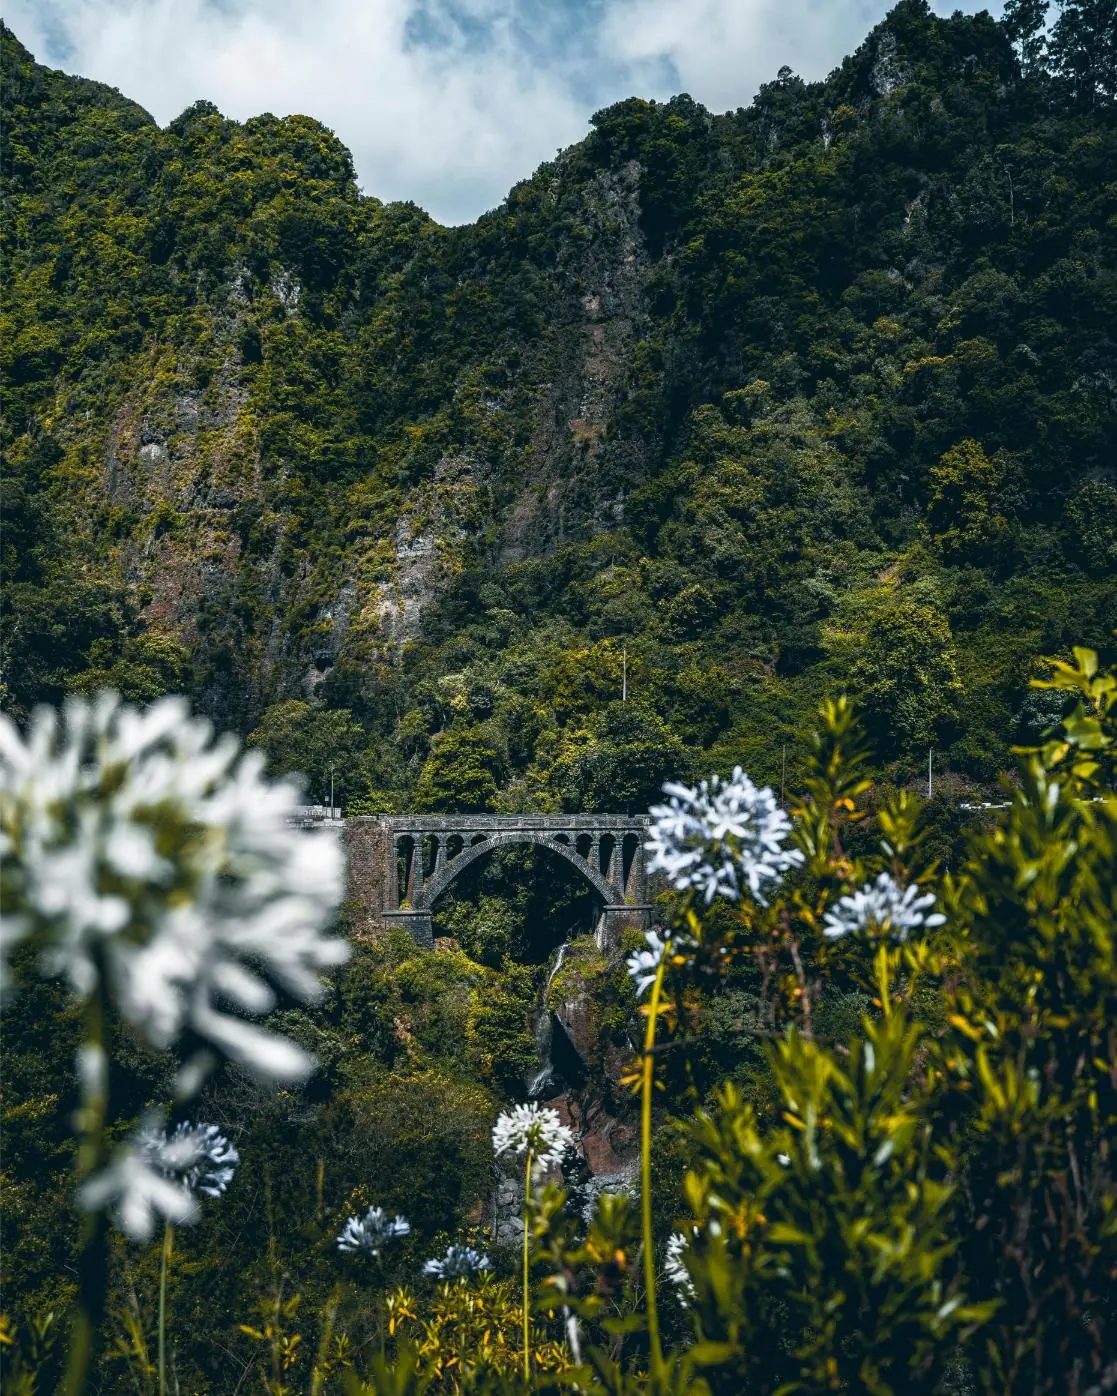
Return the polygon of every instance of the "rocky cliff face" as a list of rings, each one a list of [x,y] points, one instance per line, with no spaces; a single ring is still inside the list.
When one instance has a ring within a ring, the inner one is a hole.
[[[84,559],[130,590],[145,624],[169,633],[202,659],[202,701],[240,724],[267,702],[317,688],[341,655],[388,664],[422,634],[422,613],[468,564],[521,562],[624,522],[625,499],[646,475],[643,444],[611,435],[634,351],[647,319],[645,285],[650,264],[640,226],[640,163],[594,168],[569,155],[542,169],[511,205],[470,230],[448,230],[356,195],[346,152],[310,121],[230,123],[202,102],[164,133],[107,90],[85,83],[59,138],[44,134],[24,187],[48,190],[53,158],[66,161],[94,116],[128,114],[128,140],[107,143],[125,169],[86,213],[110,253],[84,252],[83,295],[137,300],[127,328],[100,363],[70,355],[38,407],[61,454],[55,487],[79,498]],[[14,117],[33,136],[51,106],[74,96],[68,79],[36,67],[5,32],[7,60],[23,82]],[[244,202],[238,207],[227,180],[238,155]],[[69,246],[59,203],[53,236]],[[181,199],[190,182],[203,209]],[[510,246],[502,235],[509,223],[522,235]],[[128,253],[126,285],[112,286]]]
[[[634,1190],[638,1165],[638,1141],[634,1099],[621,1083],[622,1073],[632,1063],[639,1027],[627,995],[617,993],[616,974],[626,974],[619,955],[604,956],[588,934],[563,943],[553,955],[530,1017],[539,1059],[525,1083],[527,1097],[550,1105],[573,1131],[577,1155],[565,1161],[562,1172],[574,1206],[589,1214],[594,1198],[603,1191]],[[492,1202],[492,1222],[497,1236],[512,1242],[521,1232],[522,1193],[517,1179],[500,1176]]]

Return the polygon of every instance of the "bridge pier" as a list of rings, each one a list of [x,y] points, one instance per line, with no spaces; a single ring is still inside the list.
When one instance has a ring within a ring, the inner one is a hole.
[[[425,948],[433,948],[433,929],[432,914],[430,910],[395,910],[383,912],[383,918],[388,924],[402,927],[408,930],[416,944]]]
[[[606,954],[610,954],[619,948],[623,931],[629,930],[645,930],[650,926],[652,908],[650,904],[642,905],[623,904],[603,907],[595,932],[595,941],[599,950]]]
[[[444,815],[359,817],[346,821],[343,839],[348,859],[348,898],[356,914],[355,933],[359,936],[390,927],[405,926],[419,946],[433,945],[432,912],[435,901],[461,871],[479,857],[497,847],[525,843],[544,847],[573,866],[599,895],[603,904],[595,936],[601,950],[616,950],[623,930],[648,928],[651,912],[644,848],[649,816],[595,815]],[[429,876],[425,876],[428,839],[432,850]]]

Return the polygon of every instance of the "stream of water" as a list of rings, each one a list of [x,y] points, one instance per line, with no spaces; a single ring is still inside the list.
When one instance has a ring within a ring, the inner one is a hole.
[[[553,1081],[555,1073],[551,1055],[553,1036],[552,1016],[547,1004],[547,995],[550,987],[561,968],[571,943],[569,939],[560,944],[555,962],[548,975],[542,990],[535,1030],[535,1039],[541,1065],[539,1070],[528,1085],[528,1099],[539,1099]]]

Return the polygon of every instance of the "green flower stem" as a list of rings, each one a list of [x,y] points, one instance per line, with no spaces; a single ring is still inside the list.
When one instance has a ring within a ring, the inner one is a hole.
[[[892,1007],[890,990],[891,968],[888,946],[882,942],[877,948],[874,960],[874,965],[877,991],[883,1016],[887,1019],[891,1013]]]
[[[166,1301],[166,1283],[173,1242],[173,1228],[168,1221],[165,1226],[161,1260],[158,1317],[158,1362],[159,1396],[166,1396],[165,1365]]]
[[[103,1208],[85,1213],[80,1223],[80,1247],[77,1262],[78,1284],[75,1308],[70,1327],[66,1370],[61,1389],[63,1396],[83,1396],[87,1392],[95,1339],[102,1325],[106,1305],[108,1270],[108,1244],[107,1225]],[[97,985],[86,1002],[84,1040],[78,1057],[82,1102],[77,1118],[78,1143],[75,1178],[78,1187],[99,1170],[105,1157],[105,1127],[108,1110],[108,1064],[104,1046],[105,1024],[102,978],[98,972]]]
[[[651,1160],[652,1102],[654,1084],[654,1051],[656,1027],[664,976],[670,949],[668,939],[658,965],[649,1000],[643,1063],[641,1122],[641,1186],[642,1220],[647,1319],[652,1386],[653,1390],[659,1386],[663,1370],[663,1359],[659,1330],[656,1297],[656,1271],[652,1216]]]
[[[533,1152],[528,1147],[525,1174],[524,1228],[522,1265],[523,1271],[523,1304],[522,1317],[523,1339],[523,1371],[525,1383],[530,1381],[529,1289],[530,1276],[529,1263],[530,1239],[530,1205]]]
[[[329,1352],[337,1311],[341,1298],[341,1286],[336,1286],[327,1305],[317,1354],[311,1377],[310,1396],[320,1396],[329,1370]],[[382,1335],[382,1355],[384,1347]]]

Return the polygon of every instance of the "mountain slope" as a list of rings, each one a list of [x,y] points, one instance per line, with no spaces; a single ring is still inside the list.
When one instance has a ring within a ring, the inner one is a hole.
[[[1048,716],[1024,688],[1036,656],[1079,641],[1106,648],[1117,619],[1117,130],[1108,70],[1065,53],[1023,69],[1011,32],[985,15],[936,19],[922,0],[904,0],[825,83],[805,84],[785,69],[748,107],[717,117],[683,95],[664,105],[631,99],[596,115],[590,137],[543,166],[472,227],[442,229],[417,208],[360,196],[346,149],[312,119],[262,116],[240,125],[200,102],[163,130],[117,92],[41,68],[4,30],[5,672],[10,707],[110,681],[138,700],[182,686],[220,723],[258,734],[278,764],[304,769],[322,799],[331,765],[351,809],[429,805],[639,807],[667,775],[746,762],[759,777],[778,779],[788,734],[824,690],[854,689],[897,780],[911,779],[933,744],[961,783],[992,781],[1011,742],[1042,728]]]

